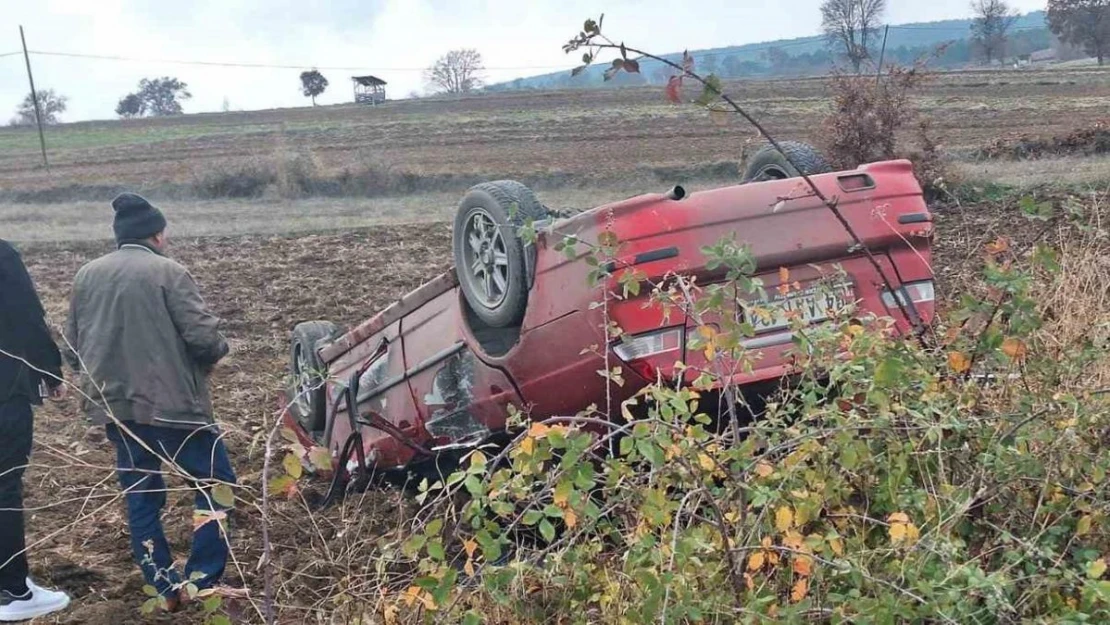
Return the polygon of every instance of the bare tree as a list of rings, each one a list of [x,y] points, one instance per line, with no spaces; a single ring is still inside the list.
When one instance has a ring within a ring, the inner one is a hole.
[[[38,90],[36,94],[43,124],[55,124],[59,122],[58,115],[66,110],[68,100],[66,96],[55,93],[53,89]],[[29,92],[17,108],[15,119],[11,120],[11,125],[36,125],[35,101]]]
[[[446,93],[453,94],[469,93],[481,84],[481,80],[478,74],[484,70],[481,56],[475,49],[460,49],[451,51],[439,58],[433,66],[427,70],[427,81]]]
[[[858,74],[864,60],[871,57],[870,46],[875,37],[885,8],[885,0],[825,0],[821,6],[822,20],[822,28],[830,44],[835,48],[840,48]]]
[[[971,5],[975,15],[971,25],[972,41],[981,49],[988,65],[996,58],[1001,59],[1004,55],[1008,32],[1018,17],[1018,13],[1003,0],[972,0]]]
[[[1087,53],[1097,58],[1099,65],[1103,65],[1106,56],[1110,51],[1110,0],[1048,0],[1047,21],[1052,32],[1058,36],[1063,42],[1084,48]]]

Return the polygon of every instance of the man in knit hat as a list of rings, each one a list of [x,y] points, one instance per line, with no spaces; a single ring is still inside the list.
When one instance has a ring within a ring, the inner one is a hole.
[[[164,599],[166,609],[175,610],[189,598],[189,585],[201,590],[217,586],[227,561],[227,488],[216,488],[216,484],[233,484],[236,478],[213,415],[208,376],[215,365],[228,354],[229,345],[218,329],[219,320],[208,310],[191,275],[183,266],[165,256],[167,222],[160,210],[136,194],[124,193],[112,201],[117,250],[83,266],[75,277],[66,337],[76,351],[65,354],[71,366],[81,372],[85,397],[82,406],[94,424],[104,425],[117,451],[118,476],[126,497],[133,554],[147,581]],[[159,518],[167,497],[162,463],[172,466],[168,472],[186,478],[197,490],[192,551],[183,573],[177,570]]]

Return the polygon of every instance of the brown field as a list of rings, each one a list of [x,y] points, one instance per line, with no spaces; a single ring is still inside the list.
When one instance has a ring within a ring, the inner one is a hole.
[[[336,107],[69,125],[50,130],[51,170],[36,168],[37,134],[0,129],[0,236],[19,241],[55,326],[63,322],[72,277],[81,264],[110,250],[107,194],[119,186],[149,190],[166,208],[177,234],[171,253],[192,270],[216,313],[227,320],[227,334],[244,348],[214,379],[218,417],[225,428],[249,502],[259,493],[263,434],[281,400],[289,330],[297,321],[320,318],[355,324],[448,266],[450,232],[446,223],[459,192],[474,178],[516,177],[536,182],[542,200],[554,206],[581,207],[662,186],[673,177],[693,178],[695,185],[725,178],[755,134],[738,123],[716,124],[695,109],[665,104],[658,89],[540,93],[394,103],[378,108]],[[78,600],[57,622],[99,625],[150,622],[139,614],[142,580],[131,559],[108,446],[97,432],[88,432],[73,399],[39,412],[34,463],[27,479],[31,556],[35,575],[70,591]],[[917,101],[933,123],[946,150],[984,180],[1101,183],[1110,179],[1105,158],[1063,158],[1029,163],[973,162],[966,156],[999,135],[1062,133],[1105,117],[1110,109],[1110,71],[1064,70],[1046,72],[984,72],[939,76]],[[370,165],[432,182],[410,194],[392,192],[363,197],[289,199],[274,191],[252,200],[197,200],[187,192],[198,178],[288,153],[307,155],[316,171],[330,175]],[[943,292],[957,288],[976,267],[979,248],[1018,221],[1014,200],[962,204],[938,213],[936,265]],[[826,104],[822,80],[737,84],[735,90],[778,136],[820,142]],[[303,558],[293,543],[311,542],[314,531],[331,538],[349,519],[325,518],[326,527],[309,530],[289,503],[274,518],[282,593],[294,593],[301,607],[283,606],[280,622],[310,622],[302,609],[319,599],[302,593],[320,576],[342,573]],[[231,574],[258,592],[261,518],[255,507],[242,505],[234,524],[236,561]],[[166,517],[172,546],[182,555],[188,540],[191,496],[174,492]],[[356,514],[385,523],[398,522],[397,493],[381,489]],[[192,622],[189,615],[168,622]]]
[[[730,171],[712,165],[738,162],[745,147],[757,141],[753,131],[738,119],[716,123],[700,108],[667,104],[659,87],[614,90],[510,93],[450,100],[438,99],[393,102],[378,108],[343,106],[188,116],[170,119],[77,123],[50,129],[47,137],[52,167],[48,170],[39,167],[38,136],[33,130],[0,130],[0,192],[9,197],[35,192],[40,199],[103,199],[81,195],[82,191],[127,186],[172,194],[206,176],[293,154],[302,156],[313,173],[329,175],[373,169],[409,175],[416,189],[460,190],[473,178],[515,177],[546,186],[589,185],[625,180],[638,171],[666,178],[678,175],[710,177]],[[1105,118],[1110,107],[1110,72],[1096,69],[939,73],[916,96],[917,107],[932,124],[943,150],[965,156],[998,137],[1022,134],[1054,135]],[[827,105],[826,81],[819,79],[732,83],[730,90],[779,137],[821,142]]]

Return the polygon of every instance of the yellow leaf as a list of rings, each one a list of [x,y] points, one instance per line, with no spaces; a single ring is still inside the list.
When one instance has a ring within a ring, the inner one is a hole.
[[[299,459],[295,454],[289,453],[283,459],[282,463],[285,470],[294,480],[298,479],[302,476],[303,468]]]
[[[907,515],[901,512],[896,512],[888,516],[888,522],[893,523],[909,523],[910,519]]]
[[[749,556],[747,567],[749,571],[756,571],[762,568],[765,562],[765,554],[761,551],[756,551]]]
[[[986,251],[992,255],[997,255],[1009,249],[1009,243],[1007,239],[1003,237],[999,237],[994,242],[986,244]]]
[[[829,542],[830,547],[834,554],[839,557],[843,555],[843,544],[840,538],[831,538]]]
[[[468,577],[475,577],[475,570],[472,561],[468,559],[464,565],[464,571]]]
[[[808,591],[808,582],[807,578],[803,577],[798,579],[796,583],[793,586],[790,597],[792,602],[797,603],[804,599]]]
[[[715,359],[716,353],[716,348],[715,343],[711,341],[706,344],[704,351],[704,355],[707,360],[711,361]]]
[[[475,540],[469,539],[463,542],[465,552],[468,558],[472,558],[472,557],[475,552],[478,545]]]
[[[698,460],[699,464],[702,469],[708,471],[713,471],[717,468],[715,461],[708,455],[703,453],[698,455]]]
[[[920,536],[920,531],[918,527],[913,523],[909,523],[906,527],[906,539],[907,543],[911,544],[915,543],[919,540]]]
[[[788,268],[783,266],[778,269],[780,283],[788,283],[790,278],[790,272]]]
[[[414,585],[409,587],[404,593],[403,600],[407,606],[411,607],[417,599],[422,591],[420,587]]]
[[[385,625],[396,625],[398,622],[398,610],[396,606],[388,603],[383,609],[383,614],[385,622]]]
[[[533,453],[535,444],[535,440],[532,436],[527,436],[521,441],[520,448],[523,453],[531,455]]]
[[[864,329],[862,325],[858,323],[851,323],[846,327],[846,331],[848,335],[853,337],[857,337],[863,333]]]
[[[812,569],[812,559],[808,556],[796,555],[793,560],[793,571],[799,575],[806,576],[811,575]]]
[[[802,507],[796,508],[794,522],[797,527],[802,527],[806,525],[810,519],[809,518],[809,512],[807,508]]]
[[[1078,521],[1075,533],[1076,537],[1080,537],[1090,532],[1092,521],[1091,516],[1084,516]]]
[[[756,463],[755,470],[756,474],[760,477],[767,477],[771,475],[774,471],[773,467],[769,464],[764,462]]]
[[[892,542],[895,543],[901,543],[906,539],[907,525],[903,523],[894,523],[890,525],[888,532]]]
[[[949,367],[956,373],[963,373],[969,370],[971,364],[968,358],[961,352],[953,351],[948,353],[947,359]]]
[[[471,454],[470,463],[471,466],[483,466],[488,462],[485,456],[480,450],[476,450]]]
[[[527,436],[538,439],[545,437],[551,428],[543,423],[536,422],[531,425]]]
[[[1108,566],[1105,558],[1100,558],[1088,564],[1086,572],[1089,579],[1099,579],[1107,571]]]
[[[804,537],[796,531],[790,529],[783,538],[783,546],[790,549],[798,551],[805,550]]]
[[[1011,359],[1018,360],[1024,357],[1027,352],[1027,348],[1024,342],[1019,339],[1010,337],[1004,340],[1001,347],[1002,351]]]
[[[577,521],[577,516],[574,510],[570,508],[566,508],[563,513],[563,519],[568,528],[575,528]]]
[[[744,578],[747,589],[750,590],[754,589],[754,580],[753,576],[749,573],[744,573]]]
[[[778,530],[784,532],[788,530],[793,525],[794,517],[793,512],[791,507],[787,505],[783,505],[777,509],[775,517],[775,525]]]
[[[772,545],[772,539],[768,536],[764,536],[761,541],[761,545],[766,548],[770,548]]]
[[[227,516],[226,512],[218,511],[196,510],[193,516],[193,527],[194,533],[209,523],[224,520]]]
[[[717,334],[716,329],[711,326],[706,325],[698,326],[698,334],[707,340],[712,340]]]

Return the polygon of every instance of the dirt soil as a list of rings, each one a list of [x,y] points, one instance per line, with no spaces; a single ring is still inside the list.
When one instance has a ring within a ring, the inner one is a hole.
[[[214,378],[214,400],[241,481],[258,485],[261,466],[260,432],[279,404],[286,369],[289,329],[300,320],[329,319],[354,325],[448,266],[449,232],[446,224],[388,227],[350,234],[300,237],[248,237],[174,242],[171,254],[192,270],[213,310],[227,322],[225,333],[243,348]],[[74,398],[40,410],[37,417],[33,466],[27,476],[28,535],[33,573],[41,580],[68,590],[76,599],[72,608],[56,622],[93,625],[120,625],[150,621],[138,612],[143,599],[141,574],[131,560],[125,520],[112,467],[114,455],[100,428],[88,428]],[[26,247],[22,250],[54,325],[63,324],[72,277],[82,264],[110,250],[108,242]],[[259,516],[248,508],[234,522],[235,549],[248,584],[255,588],[254,569],[259,557]],[[179,558],[188,553],[192,501],[186,492],[171,493],[165,519],[171,544]],[[190,622],[185,616],[171,622]]]
[[[271,236],[212,238],[174,242],[170,254],[192,270],[213,310],[226,321],[226,334],[243,348],[214,378],[215,405],[242,482],[258,486],[261,467],[261,436],[280,401],[287,364],[287,343],[290,328],[301,320],[330,319],[349,326],[362,320],[449,266],[449,226],[440,223],[381,227],[352,233],[295,237]],[[126,525],[113,470],[113,455],[99,428],[88,428],[73,398],[38,412],[33,466],[27,476],[28,506],[34,510],[27,523],[33,573],[45,583],[62,587],[75,596],[74,606],[54,623],[118,625],[151,621],[140,614],[143,581],[130,557]],[[1013,205],[985,205],[939,213],[936,263],[942,293],[962,283],[969,272],[977,271],[976,251],[1000,229],[1016,219]],[[51,323],[59,325],[65,321],[68,294],[75,271],[84,263],[111,250],[109,242],[24,245],[24,256],[44,298]],[[233,581],[244,581],[257,593],[262,585],[255,571],[260,554],[261,518],[256,510],[242,505],[235,519],[233,540],[238,561],[229,574]],[[172,546],[180,558],[186,553],[191,531],[191,497],[184,491],[172,493],[165,518]],[[298,527],[291,517],[276,528],[279,546],[312,540],[312,532]],[[299,566],[296,550],[291,549],[278,558],[290,572]],[[364,515],[401,516],[395,504],[388,513],[364,509]],[[164,622],[192,622],[196,614]]]

